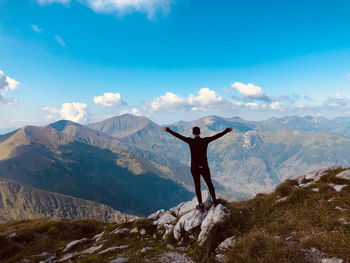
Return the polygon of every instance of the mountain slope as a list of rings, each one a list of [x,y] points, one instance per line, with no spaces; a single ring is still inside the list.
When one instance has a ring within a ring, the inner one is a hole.
[[[332,133],[320,132],[323,123],[327,123],[327,120],[304,117],[287,117],[283,119],[272,119],[261,122],[252,122],[237,118],[223,118],[216,116],[209,116],[190,122],[180,122],[168,126],[186,136],[191,136],[193,126],[200,126],[203,137],[211,136],[223,130],[227,127],[234,127],[233,132],[228,134],[209,145],[208,152],[208,158],[214,180],[224,187],[218,189],[220,193],[230,198],[236,197],[230,193],[238,191],[252,194],[264,191],[270,191],[274,186],[290,176],[336,164],[347,166],[350,164],[350,138]],[[158,154],[180,162],[185,165],[189,165],[190,159],[190,152],[187,144],[162,131],[159,126],[149,121],[149,125],[138,125],[139,120],[146,124],[145,118],[126,116],[120,116],[99,123],[99,126],[90,126],[97,129],[110,122],[117,123],[127,120],[128,125],[118,125],[118,132],[113,132],[111,124],[108,132],[112,135],[122,131],[123,135],[120,140],[127,144],[136,145],[148,151],[152,151]],[[137,131],[133,128],[128,134],[127,127],[138,127]],[[329,124],[324,130],[331,130]],[[340,119],[341,126],[346,122]]]
[[[191,194],[182,186],[171,180],[163,178],[149,172],[137,175],[118,165],[118,155],[111,151],[83,143],[51,127],[40,127],[28,126],[21,129],[0,144],[0,176],[22,184],[52,192],[56,192],[88,200],[95,201],[108,205],[123,212],[134,214],[145,214],[162,207],[170,207],[177,203],[188,199]]]
[[[125,216],[116,210],[108,206],[85,200],[64,195],[45,191],[15,183],[5,179],[0,179],[0,222],[5,222],[13,220],[18,220],[44,218],[80,219],[89,218],[104,222],[110,222],[114,221],[121,222]]]

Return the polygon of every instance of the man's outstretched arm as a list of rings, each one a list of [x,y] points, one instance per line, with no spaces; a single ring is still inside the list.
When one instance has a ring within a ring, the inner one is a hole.
[[[178,133],[173,131],[168,127],[162,127],[162,130],[168,132],[174,136],[178,138],[187,143],[189,142],[189,138],[181,135]]]
[[[221,137],[227,133],[233,130],[231,129],[233,128],[226,128],[224,131],[217,134],[213,136],[209,137],[207,137],[208,141],[211,142]]]

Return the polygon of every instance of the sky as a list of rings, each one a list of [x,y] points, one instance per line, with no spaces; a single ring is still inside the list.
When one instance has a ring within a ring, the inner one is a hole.
[[[127,113],[145,116],[160,124],[165,124],[183,120],[187,121],[210,115],[229,117],[238,116],[248,120],[260,120],[275,116],[301,115],[323,116],[330,118],[350,115],[350,2],[346,0],[295,0],[291,1],[259,0],[244,1],[228,0],[215,1],[173,0],[0,0],[0,131],[29,125],[44,125],[64,118],[84,124]]]

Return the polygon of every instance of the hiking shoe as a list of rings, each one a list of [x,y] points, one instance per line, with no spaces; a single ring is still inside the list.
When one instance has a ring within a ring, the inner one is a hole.
[[[220,205],[220,201],[217,199],[216,198],[213,202],[214,207],[216,207],[219,203]]]
[[[198,204],[196,207],[196,209],[200,211],[202,214],[204,211],[204,205],[202,204]]]

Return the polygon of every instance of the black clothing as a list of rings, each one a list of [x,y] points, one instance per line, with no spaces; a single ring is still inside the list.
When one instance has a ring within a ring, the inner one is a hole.
[[[222,132],[210,137],[203,137],[205,138],[197,137],[193,138],[189,137],[185,137],[167,128],[166,130],[174,136],[180,139],[189,144],[191,153],[191,167],[208,167],[207,154],[207,148],[209,143],[221,137],[230,131],[229,127]]]
[[[202,199],[200,185],[200,174],[203,177],[207,185],[212,198],[217,203],[214,187],[210,175],[210,171],[208,166],[207,155],[207,148],[209,143],[221,137],[230,131],[229,127],[222,132],[210,137],[206,137],[202,138],[198,136],[194,138],[189,137],[185,137],[167,128],[166,131],[178,138],[189,144],[190,149],[191,153],[191,171],[194,181],[196,194],[199,204],[202,204]]]
[[[208,188],[213,200],[216,200],[215,190],[210,176],[210,171],[208,166],[207,166],[203,168],[193,167],[191,167],[191,172],[194,180],[196,196],[200,205],[202,203],[202,199],[200,186],[200,174],[203,177],[208,187]]]

